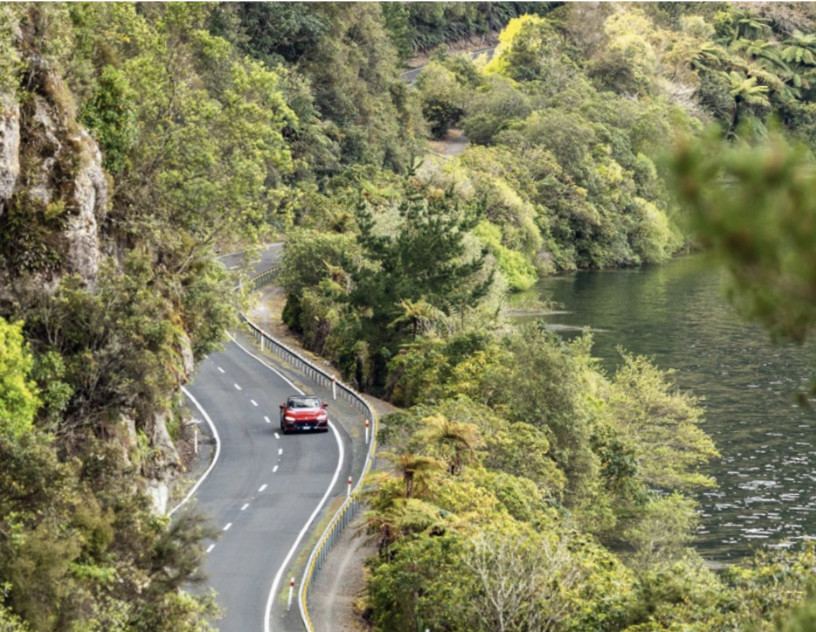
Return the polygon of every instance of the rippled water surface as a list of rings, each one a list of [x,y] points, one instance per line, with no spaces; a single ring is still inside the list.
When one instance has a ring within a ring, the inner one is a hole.
[[[674,368],[676,384],[704,398],[707,432],[713,437],[723,457],[709,467],[719,486],[699,495],[703,520],[698,543],[702,553],[710,559],[725,561],[741,557],[760,545],[785,546],[816,534],[816,410],[797,405],[797,393],[808,392],[816,372],[816,346],[773,345],[764,331],[741,320],[723,297],[722,285],[725,275],[703,257],[681,258],[664,266],[635,270],[591,272],[544,280],[536,290],[559,304],[566,311],[546,317],[547,322],[563,332],[589,326],[594,332],[594,352],[610,374],[621,363],[616,348],[620,344],[628,351],[649,356],[661,369]]]

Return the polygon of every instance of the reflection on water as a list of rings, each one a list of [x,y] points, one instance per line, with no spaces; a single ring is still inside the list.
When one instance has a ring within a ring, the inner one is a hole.
[[[816,372],[816,346],[773,345],[762,328],[745,324],[723,298],[722,281],[725,275],[702,256],[681,258],[664,266],[635,270],[591,272],[544,280],[535,290],[568,312],[538,317],[566,333],[587,326],[593,330],[594,352],[609,374],[621,363],[616,347],[647,356],[662,369],[674,369],[676,384],[704,398],[706,421],[704,428],[714,439],[723,457],[709,466],[709,473],[717,479],[718,488],[699,493],[702,516],[698,547],[706,557],[724,561],[745,555],[759,544],[780,547],[816,535],[816,441],[814,437],[816,410],[798,406],[796,393],[808,391]]]

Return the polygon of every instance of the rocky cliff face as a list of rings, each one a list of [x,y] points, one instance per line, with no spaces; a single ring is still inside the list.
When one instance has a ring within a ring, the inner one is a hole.
[[[58,77],[42,69],[32,70],[31,83],[36,87],[52,89],[28,93],[24,104],[14,95],[0,95],[0,211],[3,217],[2,259],[0,265],[8,278],[35,273],[45,286],[53,287],[64,274],[78,274],[91,288],[95,282],[102,254],[98,226],[107,209],[108,187],[102,166],[99,148],[87,132],[78,126],[71,112],[64,106],[49,98],[48,92],[65,91]]]
[[[4,210],[15,189],[20,170],[19,154],[20,146],[20,109],[16,99],[8,95],[0,95],[0,217]]]
[[[77,121],[70,93],[59,77],[35,56],[27,60],[27,72],[23,75],[24,98],[14,94],[0,94],[0,305],[12,306],[18,303],[17,291],[22,285],[47,295],[53,292],[65,275],[77,275],[86,289],[93,292],[103,259],[120,250],[104,232],[103,225],[109,205],[111,186],[103,166],[100,148],[91,136]],[[166,511],[170,484],[179,465],[179,457],[167,429],[167,412],[154,412],[149,419],[137,419],[126,410],[117,422],[122,431],[114,433],[126,463],[143,452],[138,449],[137,428],[148,438],[150,459],[140,463],[147,491],[159,512]],[[15,318],[13,308],[1,310],[0,315]],[[185,362],[186,375],[192,372],[192,362]]]

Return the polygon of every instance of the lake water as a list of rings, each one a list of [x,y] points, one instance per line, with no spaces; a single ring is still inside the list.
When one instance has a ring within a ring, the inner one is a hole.
[[[707,431],[715,441],[723,457],[710,464],[707,473],[714,476],[719,487],[699,493],[702,522],[697,547],[706,558],[723,562],[737,560],[759,546],[783,547],[816,535],[816,411],[797,404],[797,393],[808,393],[816,372],[816,345],[772,344],[765,330],[742,321],[723,297],[725,273],[701,256],[679,258],[666,265],[639,269],[581,273],[543,280],[535,289],[541,296],[555,301],[565,312],[544,317],[554,329],[569,332],[588,326],[594,333],[594,353],[609,374],[620,364],[618,345],[633,353],[648,356],[661,369],[674,369],[677,386],[704,398]]]

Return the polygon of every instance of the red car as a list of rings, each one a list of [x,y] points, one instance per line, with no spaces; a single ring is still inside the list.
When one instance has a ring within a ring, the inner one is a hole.
[[[327,404],[320,401],[316,396],[289,396],[285,404],[280,404],[280,429],[283,434],[293,431],[312,431],[328,432],[328,425]]]

